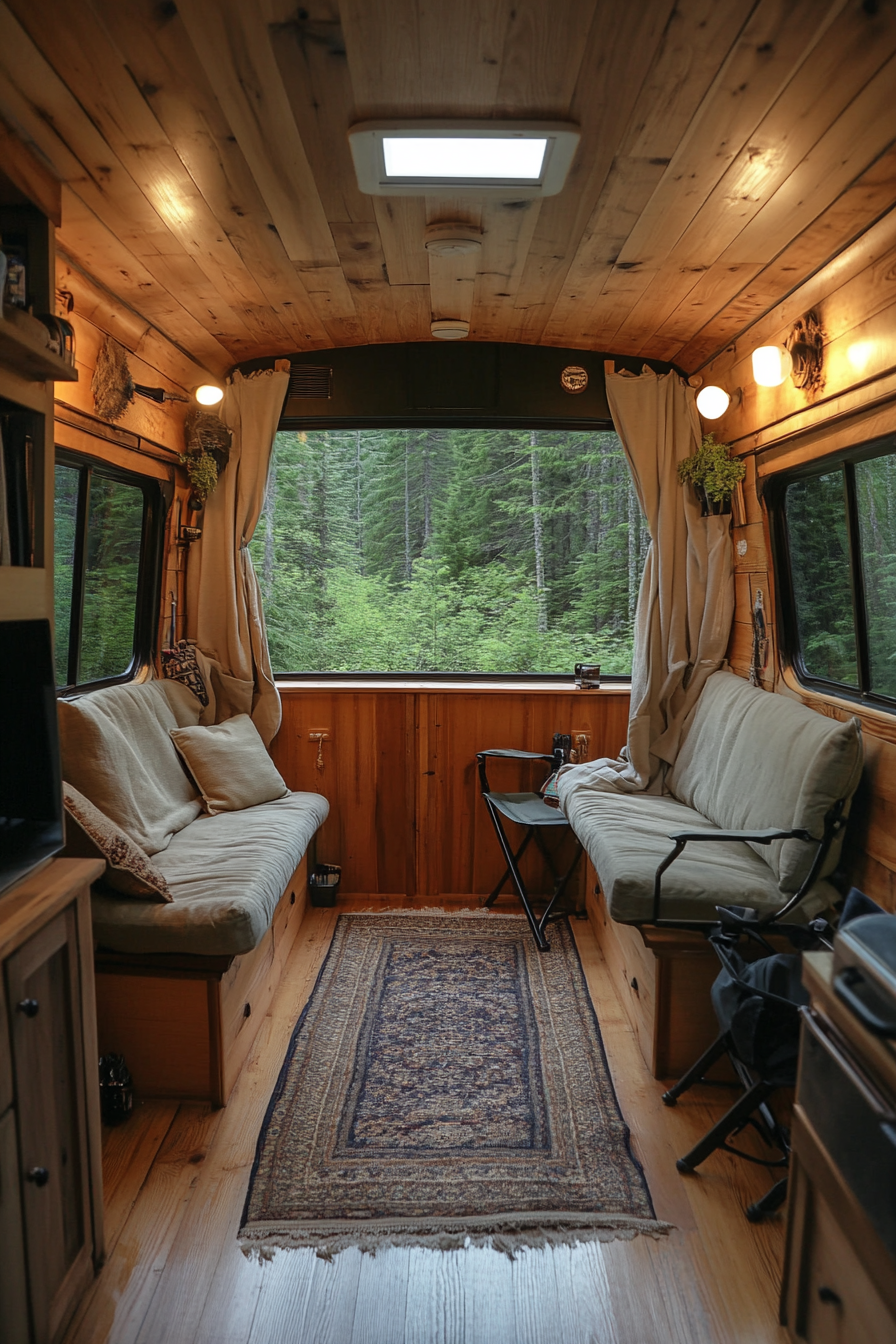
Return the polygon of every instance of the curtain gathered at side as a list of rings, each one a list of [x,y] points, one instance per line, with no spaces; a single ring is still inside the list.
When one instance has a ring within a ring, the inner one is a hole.
[[[187,634],[214,665],[219,719],[238,712],[249,712],[264,742],[268,745],[279,728],[281,713],[280,699],[271,668],[260,590],[248,548],[261,513],[273,442],[288,387],[288,361],[278,360],[274,369],[243,376],[237,370],[226,390],[220,417],[234,434],[229,461],[202,514],[202,540],[191,548],[187,579]]]
[[[624,792],[662,792],[667,768],[674,762],[681,740],[683,726],[707,679],[725,660],[734,609],[733,559],[728,515],[704,517],[693,491],[679,483],[677,464],[697,449],[702,438],[693,391],[673,372],[661,376],[645,366],[640,376],[615,372],[612,361],[607,361],[606,385],[611,414],[620,437],[651,538],[636,608],[630,712],[626,745],[618,758],[605,758],[564,769],[557,784],[561,803],[577,787]]]

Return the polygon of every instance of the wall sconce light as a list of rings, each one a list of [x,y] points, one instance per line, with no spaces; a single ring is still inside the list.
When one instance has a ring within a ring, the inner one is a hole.
[[[720,418],[728,409],[731,399],[728,393],[720,387],[710,384],[699,391],[696,400],[697,410],[704,419],[712,420]]]
[[[784,345],[770,345],[757,348],[752,353],[752,367],[754,380],[758,386],[775,387],[782,385],[791,374],[793,366],[791,354]]]
[[[192,399],[202,406],[213,406],[220,403],[224,395],[224,390],[220,386],[212,384],[202,384],[192,390],[192,396],[187,396],[170,392],[160,387],[151,387],[134,383],[133,388],[135,393],[158,403],[171,402],[189,403]]]
[[[752,353],[753,380],[760,386],[769,387],[781,386],[791,375],[796,387],[809,391],[818,391],[824,385],[823,364],[824,335],[817,314],[811,310],[796,322],[784,345],[770,345],[757,348]]]

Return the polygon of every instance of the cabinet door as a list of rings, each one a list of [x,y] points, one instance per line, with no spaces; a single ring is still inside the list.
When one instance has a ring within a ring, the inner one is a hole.
[[[0,1119],[0,1248],[0,1319],[4,1344],[29,1344],[30,1336],[28,1318],[27,1285],[25,1264],[18,1157],[16,1146],[15,1114],[10,1108]]]
[[[5,973],[13,1052],[19,1154],[27,1263],[35,1342],[41,1344],[56,1337],[71,1305],[92,1273],[85,1107],[76,916],[72,906],[47,925],[6,961]]]

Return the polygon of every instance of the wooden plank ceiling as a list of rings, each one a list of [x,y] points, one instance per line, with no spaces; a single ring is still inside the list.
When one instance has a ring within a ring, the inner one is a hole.
[[[453,0],[311,0],[301,9],[291,0],[8,0],[0,5],[0,116],[38,149],[64,184],[59,247],[67,262],[107,289],[201,365],[218,374],[248,357],[343,345],[428,339],[433,317],[470,316],[471,338],[574,346],[669,359],[691,373],[896,203],[896,0]],[[354,121],[379,117],[450,116],[569,119],[581,126],[581,143],[564,191],[544,201],[368,197],[357,189],[345,132]],[[426,224],[454,218],[483,230],[475,278],[429,259],[422,245]]]

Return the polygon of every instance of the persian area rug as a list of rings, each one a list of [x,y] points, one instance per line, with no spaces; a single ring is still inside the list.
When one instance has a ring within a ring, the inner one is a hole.
[[[484,1243],[505,1250],[666,1231],[655,1219],[644,1175],[631,1153],[572,933],[565,919],[551,926],[551,951],[539,954],[523,916],[394,913],[342,915],[313,993],[295,1031],[260,1134],[240,1234],[244,1251],[309,1245],[325,1255],[352,1245],[370,1251],[395,1243],[451,1249]]]

